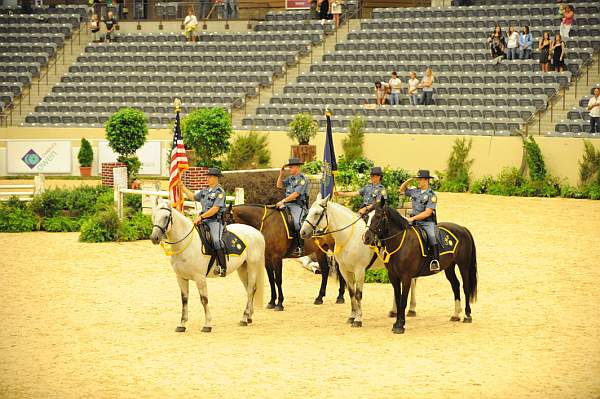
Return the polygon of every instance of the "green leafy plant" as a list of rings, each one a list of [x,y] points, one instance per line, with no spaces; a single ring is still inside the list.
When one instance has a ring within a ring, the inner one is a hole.
[[[447,168],[445,172],[437,172],[440,179],[440,185],[439,189],[442,191],[459,192],[465,192],[469,190],[470,176],[470,169],[474,160],[469,158],[469,154],[472,147],[472,139],[461,138],[457,138],[454,142],[452,150],[447,162]]]
[[[321,160],[315,160],[304,163],[301,168],[302,172],[306,174],[321,174],[322,172],[322,164],[323,164]]]
[[[31,209],[31,206],[21,201],[16,197],[12,197],[4,203],[0,203],[0,232],[25,232],[37,230],[39,224],[38,219]]]
[[[525,149],[526,155],[525,153],[530,178],[534,181],[543,181],[546,177],[546,169],[545,164],[541,150],[538,144],[534,140],[533,136],[529,136],[528,138],[523,139],[523,145]]]
[[[343,139],[342,144],[343,149],[345,157],[350,161],[363,157],[364,131],[364,123],[363,119],[359,116],[355,116],[351,121],[349,127],[349,134]]]
[[[588,140],[583,139],[584,149],[583,159],[579,161],[579,177],[581,186],[586,186],[593,183],[600,184],[600,150],[596,150],[592,143]]]
[[[85,242],[105,242],[117,240],[120,223],[116,210],[112,207],[107,207],[99,211],[84,222],[81,227],[79,240]]]
[[[105,125],[106,137],[112,150],[119,154],[118,161],[126,163],[128,168],[128,177],[130,181],[138,174],[140,163],[134,153],[145,144],[148,132],[147,119],[145,115],[142,111],[131,108],[123,108],[111,115]]]
[[[63,216],[57,216],[44,219],[42,228],[46,231],[51,232],[74,232],[79,231],[80,225],[81,227],[82,220],[78,218],[74,218]]]
[[[255,132],[250,132],[246,135],[240,135],[235,138],[232,143],[224,163],[225,169],[249,169],[264,168],[270,166],[270,152],[268,148],[268,139],[267,135],[259,134]]]
[[[316,135],[318,130],[318,126],[313,117],[310,113],[300,113],[295,115],[293,119],[290,123],[288,127],[288,137],[296,141],[300,145],[305,145],[309,144],[311,138],[314,138]]]
[[[81,139],[80,148],[78,154],[78,159],[80,167],[89,167],[92,165],[93,157],[93,152],[92,147],[90,143],[87,139],[83,138]]]
[[[185,147],[194,149],[197,157],[196,166],[220,166],[220,162],[216,159],[226,153],[230,148],[229,140],[232,131],[230,115],[222,108],[206,108],[195,110],[182,119],[181,124]]]
[[[365,276],[365,283],[389,283],[389,277],[388,273],[386,269],[370,269],[366,271]]]

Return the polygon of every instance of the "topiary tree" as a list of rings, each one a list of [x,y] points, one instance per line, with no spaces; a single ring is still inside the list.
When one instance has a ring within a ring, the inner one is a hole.
[[[588,140],[583,139],[584,149],[583,159],[579,161],[579,169],[580,185],[585,186],[593,183],[600,184],[600,150],[596,150],[592,143]]]
[[[106,137],[112,150],[119,154],[118,161],[123,162],[127,164],[128,177],[130,181],[136,177],[141,164],[138,158],[134,155],[137,150],[143,146],[146,141],[148,130],[146,116],[142,111],[130,108],[123,108],[111,115],[105,125]]]
[[[230,148],[229,140],[232,131],[230,115],[222,108],[205,108],[195,110],[182,119],[181,124],[185,147],[194,149],[196,153],[196,166],[220,166],[221,162],[216,159],[226,153]]]
[[[83,138],[81,139],[80,148],[78,154],[78,160],[81,167],[90,167],[92,163],[93,159],[93,152],[92,147],[90,143],[87,139]]]
[[[318,126],[310,113],[300,113],[295,115],[293,119],[290,123],[288,127],[288,137],[298,142],[299,145],[308,145],[311,138],[314,138],[316,135],[318,130]]]
[[[237,136],[232,143],[226,159],[224,163],[225,168],[230,169],[252,169],[268,167],[270,164],[270,152],[267,147],[268,141],[267,135],[261,135],[255,132],[248,133],[250,134]]]
[[[545,163],[539,146],[534,139],[532,135],[527,138],[523,139],[523,144],[526,154],[526,158],[527,164],[529,171],[529,175],[532,181],[537,182],[542,182],[546,178],[547,172],[545,167]]]
[[[345,157],[348,161],[352,161],[359,158],[363,156],[364,130],[364,122],[362,118],[357,115],[351,121],[349,127],[349,134],[343,139],[342,144]]]

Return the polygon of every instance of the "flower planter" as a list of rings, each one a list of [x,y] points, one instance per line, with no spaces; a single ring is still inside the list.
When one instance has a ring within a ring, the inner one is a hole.
[[[80,176],[84,177],[88,177],[91,176],[91,167],[81,167],[80,165]]]
[[[309,162],[314,160],[316,156],[316,145],[291,145],[292,156],[298,158],[303,162]]]

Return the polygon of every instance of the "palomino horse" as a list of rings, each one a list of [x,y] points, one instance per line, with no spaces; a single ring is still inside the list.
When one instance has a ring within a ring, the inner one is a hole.
[[[284,310],[283,303],[284,297],[282,287],[282,259],[288,256],[292,241],[288,234],[281,212],[274,208],[261,205],[247,204],[243,205],[229,206],[226,217],[236,223],[247,224],[257,229],[263,233],[266,242],[265,265],[271,289],[271,298],[267,308],[279,311]],[[322,279],[320,290],[314,304],[323,304],[323,299],[325,295],[330,268],[326,251],[334,247],[334,240],[328,236],[318,239],[305,241],[305,253],[316,257],[320,267]],[[339,275],[339,290],[336,303],[344,303],[344,296],[345,282]]]
[[[366,229],[366,224],[363,219],[347,208],[329,200],[329,196],[323,199],[319,194],[316,200],[311,207],[301,229],[301,235],[305,240],[312,236],[331,235],[335,241],[335,256],[341,273],[346,282],[351,300],[351,314],[348,321],[354,327],[362,327],[362,305],[363,287],[366,269],[373,263],[374,268],[384,268],[383,262],[378,258],[373,262],[374,253],[372,249],[363,243],[363,235]],[[412,315],[416,315],[414,308],[416,301],[413,296],[411,303]],[[391,313],[395,313],[395,303]],[[415,290],[413,285],[413,295]]]
[[[393,326],[393,332],[399,334],[404,333],[405,318],[404,316],[411,279],[418,275],[429,275],[434,274],[428,270],[428,259],[424,256],[423,241],[417,229],[413,227],[394,209],[385,205],[385,201],[378,201],[374,212],[369,216],[368,229],[364,237],[365,244],[379,247],[387,260],[387,264],[390,280],[394,288],[396,305],[398,310],[396,320]],[[455,301],[455,311],[450,321],[460,321],[459,315],[461,310],[460,295],[460,285],[455,272],[455,266],[458,265],[462,278],[465,297],[465,316],[463,322],[472,323],[470,304],[476,301],[477,293],[477,267],[475,242],[468,228],[451,223],[439,223],[440,228],[452,235],[450,245],[452,249],[440,254],[440,269],[443,270],[452,287]],[[422,270],[424,262],[427,268]]]
[[[153,225],[151,240],[154,245],[159,244],[166,236],[167,242],[171,247],[171,264],[176,276],[181,292],[182,309],[181,320],[175,331],[184,333],[188,319],[188,298],[189,280],[195,281],[205,313],[205,322],[202,332],[212,332],[212,320],[208,305],[208,298],[206,278],[214,273],[208,273],[208,265],[211,257],[203,254],[201,241],[196,229],[191,221],[177,210],[172,208],[167,201],[163,200],[158,203],[154,209],[152,217]],[[247,304],[239,325],[246,326],[251,323],[255,304],[262,307],[264,278],[264,264],[265,242],[261,233],[250,226],[239,224],[232,224],[226,229],[238,236],[246,245],[246,250],[239,256],[230,256],[227,266],[228,275],[236,270],[247,291]]]

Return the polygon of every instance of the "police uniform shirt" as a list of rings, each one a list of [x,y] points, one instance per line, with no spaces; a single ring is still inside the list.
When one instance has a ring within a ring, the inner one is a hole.
[[[410,188],[406,190],[405,195],[411,198],[412,204],[412,215],[414,216],[419,214],[429,208],[435,211],[437,202],[437,196],[434,191],[429,188],[427,190],[423,191],[417,188]]]
[[[212,188],[209,187],[202,190],[196,192],[194,196],[195,200],[201,203],[202,211],[205,212],[212,208],[213,206],[217,206],[220,208],[217,214],[221,214],[224,210],[226,205],[225,200],[225,193],[223,189],[220,185],[218,185]],[[215,215],[210,218],[211,219],[215,218],[218,215]]]
[[[286,198],[293,193],[296,192],[300,194],[296,200],[290,203],[295,203],[300,205],[304,205],[305,200],[307,192],[307,181],[304,175],[301,173],[297,175],[291,175],[284,179],[285,192]]]
[[[375,184],[370,183],[359,190],[359,194],[363,197],[363,206],[369,206],[375,202],[381,197],[387,200],[387,193],[384,186],[381,183]]]

